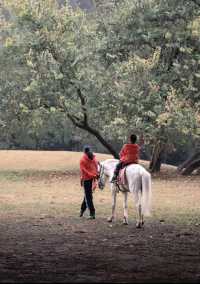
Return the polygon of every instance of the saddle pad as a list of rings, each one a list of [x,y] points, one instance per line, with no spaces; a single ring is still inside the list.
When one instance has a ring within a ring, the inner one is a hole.
[[[126,171],[126,167],[125,167],[121,169],[118,176],[118,184],[121,185],[126,186],[127,184]]]

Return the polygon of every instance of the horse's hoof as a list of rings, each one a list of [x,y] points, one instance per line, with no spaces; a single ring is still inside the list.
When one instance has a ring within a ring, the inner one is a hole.
[[[138,229],[142,228],[142,223],[137,223],[136,226],[136,228],[140,228]]]
[[[113,218],[111,217],[107,219],[107,222],[112,223],[113,222]]]
[[[128,225],[128,222],[126,218],[124,218],[123,223],[124,225]]]

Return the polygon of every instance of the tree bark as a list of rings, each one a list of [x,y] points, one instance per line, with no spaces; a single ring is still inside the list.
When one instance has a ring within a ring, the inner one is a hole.
[[[154,146],[154,147],[151,160],[149,167],[149,169],[150,169],[152,173],[157,172],[159,172],[161,168],[163,154],[165,149],[165,144],[159,140]]]

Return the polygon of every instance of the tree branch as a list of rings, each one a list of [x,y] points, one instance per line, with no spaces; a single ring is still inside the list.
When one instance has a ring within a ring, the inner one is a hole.
[[[99,131],[93,128],[89,125],[86,104],[86,99],[81,91],[80,87],[78,87],[69,79],[69,83],[73,85],[76,89],[79,100],[80,98],[81,107],[83,115],[83,119],[73,114],[71,114],[67,108],[64,103],[60,107],[60,111],[63,111],[67,116],[73,124],[75,126],[81,129],[85,130],[96,137],[99,141],[114,157],[118,159],[119,158],[119,154],[115,151],[111,144],[106,141],[102,136]],[[60,65],[60,72],[64,75],[65,73],[63,69],[63,64],[64,64],[63,60],[55,49],[53,45],[54,44],[51,44],[47,43],[47,49],[51,54],[55,61],[57,61]],[[65,86],[61,79],[61,86],[64,92],[66,91]]]
[[[84,120],[84,124],[87,125],[88,125],[88,118],[86,104],[86,100],[81,91],[79,87],[77,90],[78,97],[80,98],[82,111],[83,111]]]
[[[200,7],[200,2],[197,0],[191,0],[193,3]]]
[[[67,116],[76,127],[84,129],[84,124],[79,121],[81,120],[77,117],[68,113],[67,114],[66,112]]]
[[[85,121],[80,121],[82,120],[78,117],[74,115],[70,114],[65,105],[63,105],[60,110],[64,112],[73,124],[75,126],[86,131],[95,136],[104,147],[117,159],[119,159],[119,155],[112,146],[112,145],[105,140],[99,131],[91,127],[88,123],[88,120],[85,124]],[[81,94],[80,100],[81,98],[83,105],[84,107],[85,101],[85,100],[81,93],[78,94]]]

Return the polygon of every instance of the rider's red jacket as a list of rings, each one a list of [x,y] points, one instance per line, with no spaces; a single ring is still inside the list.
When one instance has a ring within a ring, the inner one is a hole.
[[[131,144],[125,144],[122,148],[120,152],[120,161],[124,163],[138,163],[139,161],[139,156],[140,148],[138,144],[133,144],[129,143]]]
[[[89,157],[85,154],[84,154],[81,159],[80,162],[80,169],[81,179],[82,181],[87,180],[93,179],[97,177],[98,173],[98,163],[94,154],[94,158],[92,160],[88,158]]]

